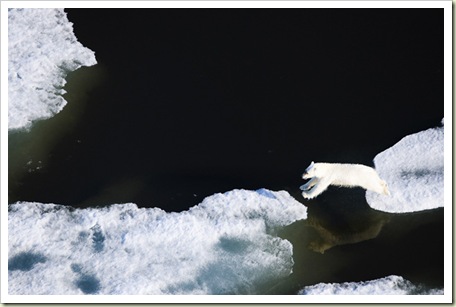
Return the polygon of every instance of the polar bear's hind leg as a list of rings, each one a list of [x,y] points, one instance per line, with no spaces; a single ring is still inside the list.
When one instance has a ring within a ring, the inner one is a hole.
[[[383,180],[382,179],[381,183],[383,190],[382,189],[382,194],[389,196],[391,195],[390,190],[389,192],[388,184]]]

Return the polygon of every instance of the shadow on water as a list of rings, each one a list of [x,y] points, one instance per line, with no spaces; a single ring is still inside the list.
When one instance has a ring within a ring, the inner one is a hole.
[[[376,279],[392,275],[399,275],[413,283],[432,288],[443,288],[444,253],[443,244],[443,208],[412,213],[394,214],[377,211],[369,207],[365,200],[365,192],[361,189],[330,188],[316,199],[308,202],[308,219],[297,222],[284,228],[279,235],[293,243],[294,268],[292,274],[280,284],[269,290],[271,294],[294,294],[304,287],[321,283],[338,283],[352,281],[356,282]]]

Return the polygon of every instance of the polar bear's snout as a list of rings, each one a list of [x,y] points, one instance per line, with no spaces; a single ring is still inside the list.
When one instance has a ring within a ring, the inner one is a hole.
[[[312,172],[309,172],[305,171],[302,176],[302,179],[306,179],[305,180],[314,178],[315,176],[316,175]]]

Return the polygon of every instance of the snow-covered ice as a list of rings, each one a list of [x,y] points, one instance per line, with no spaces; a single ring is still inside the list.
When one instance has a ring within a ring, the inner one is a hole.
[[[386,277],[370,281],[337,283],[320,283],[316,285],[306,287],[299,291],[299,294],[304,295],[411,295],[415,294],[430,295],[444,295],[443,289],[425,289],[410,282],[402,277],[394,275],[391,275]]]
[[[444,127],[442,126],[419,132],[405,137],[393,146],[378,154],[374,159],[375,167],[380,177],[388,183],[391,196],[382,195],[367,191],[366,196],[367,201],[372,208],[383,211],[394,213],[411,212],[437,208],[444,206]]]
[[[74,35],[72,23],[68,19],[63,9],[28,9],[9,9],[8,16],[8,130],[29,128],[33,121],[51,117],[62,110],[67,103],[62,96],[65,92],[64,88],[66,75],[82,66],[91,66],[96,64],[94,52],[83,46]]]
[[[291,274],[293,266],[293,249],[291,243],[275,235],[276,229],[307,217],[306,207],[299,203],[286,192],[275,192],[263,189],[256,191],[236,190],[206,198],[201,204],[179,213],[168,213],[158,208],[144,209],[132,204],[118,204],[103,208],[72,209],[61,205],[21,202],[10,205],[8,217],[9,243],[8,275],[9,294],[162,294],[258,294],[258,287],[266,287]]]

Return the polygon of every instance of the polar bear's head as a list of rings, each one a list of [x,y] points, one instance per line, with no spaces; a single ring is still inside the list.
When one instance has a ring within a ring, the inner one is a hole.
[[[305,171],[302,176],[303,179],[308,179],[312,178],[316,176],[316,171],[317,169],[314,162],[312,161],[310,165],[309,165]]]

